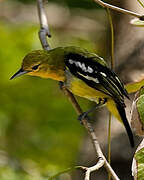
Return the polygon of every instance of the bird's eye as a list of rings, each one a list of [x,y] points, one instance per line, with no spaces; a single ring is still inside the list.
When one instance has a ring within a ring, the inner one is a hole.
[[[33,70],[37,70],[40,64],[36,65],[32,67]]]

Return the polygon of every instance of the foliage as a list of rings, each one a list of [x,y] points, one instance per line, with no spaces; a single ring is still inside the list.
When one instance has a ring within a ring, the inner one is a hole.
[[[75,161],[82,138],[83,134],[83,128],[76,119],[77,117],[74,111],[66,98],[61,93],[56,82],[48,80],[30,77],[23,77],[13,81],[9,81],[10,76],[19,68],[23,56],[32,50],[41,48],[37,33],[39,27],[35,25],[30,25],[22,24],[15,26],[9,23],[4,23],[0,22],[0,41],[1,39],[0,50],[1,67],[0,76],[1,76],[0,83],[0,137],[0,180],[15,180],[19,179],[26,180],[44,180],[60,171],[70,166],[76,165]],[[52,47],[67,45],[74,45],[83,47],[89,50],[94,50],[97,46],[86,38],[70,36],[70,33],[69,38],[65,38],[65,34],[53,29],[52,32],[53,37],[50,43]],[[78,8],[82,7],[86,9],[91,8],[100,8],[95,3],[89,0],[80,1],[74,0],[49,0],[49,1],[63,4],[68,6]],[[127,85],[126,88],[129,93],[136,92],[144,83],[144,79],[143,81]],[[141,161],[141,151],[135,155],[135,157],[138,163],[143,166],[143,161]],[[132,20],[133,25],[143,26],[143,22],[139,20]],[[35,0],[16,0],[25,3],[35,2]],[[87,101],[84,101],[86,105],[85,108],[87,107]]]
[[[143,140],[138,147],[135,153],[132,165],[132,171],[134,178],[135,179],[139,180],[143,180],[144,178],[144,157],[143,159],[144,153],[144,140]]]
[[[135,133],[140,136],[144,134],[144,129],[143,131],[144,123],[144,86],[142,87],[141,87],[139,91],[136,93],[135,98],[133,102],[132,109],[132,113],[131,111],[132,116],[131,120],[134,130],[135,128]]]
[[[1,139],[0,148],[0,180],[32,179],[39,179],[56,173],[64,168],[71,166],[75,164],[74,159],[76,158],[80,142],[83,135],[83,128],[77,120],[77,117],[73,109],[68,101],[59,89],[57,82],[49,80],[30,77],[23,77],[16,80],[10,81],[9,78],[20,66],[21,61],[24,55],[33,49],[39,49],[40,45],[37,34],[38,26],[27,26],[23,24],[14,27],[4,23],[0,23],[0,33],[1,45],[0,52],[1,66],[0,77],[1,75],[0,84],[0,141]],[[58,45],[57,41],[52,45]],[[57,39],[56,34],[54,39]],[[85,101],[86,105],[87,101]]]

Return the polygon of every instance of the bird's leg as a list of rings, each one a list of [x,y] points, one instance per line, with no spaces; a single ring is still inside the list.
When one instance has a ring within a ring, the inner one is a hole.
[[[59,82],[59,86],[60,90],[62,90],[64,86],[64,82],[60,81]]]
[[[99,98],[99,102],[93,107],[92,108],[85,112],[84,112],[78,116],[78,119],[82,125],[82,120],[86,118],[87,120],[91,119],[88,117],[88,114],[94,111],[98,108],[105,104],[107,100],[108,99],[103,99]]]

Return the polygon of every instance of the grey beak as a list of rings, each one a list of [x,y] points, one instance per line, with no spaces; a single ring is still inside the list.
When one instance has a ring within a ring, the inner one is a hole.
[[[22,68],[16,72],[10,79],[11,80],[24,74],[28,73],[28,71],[24,71]]]

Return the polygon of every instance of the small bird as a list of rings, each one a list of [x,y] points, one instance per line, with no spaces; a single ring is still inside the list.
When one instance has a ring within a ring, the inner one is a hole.
[[[124,124],[126,130],[130,141],[131,146],[134,147],[134,143],[133,136],[131,129],[126,116],[125,109],[124,97],[128,98],[128,94],[123,84],[119,78],[107,65],[104,59],[100,57],[94,53],[91,53],[84,49],[77,47],[70,46],[68,47],[58,47],[48,51],[42,50],[35,50],[26,55],[23,60],[22,65],[20,70],[13,75],[10,79],[13,79],[24,74],[26,74],[34,76],[38,76],[44,78],[50,78],[58,81],[63,83],[66,88],[74,94],[81,97],[86,98],[97,103],[101,104],[105,104],[110,112],[120,121]]]

